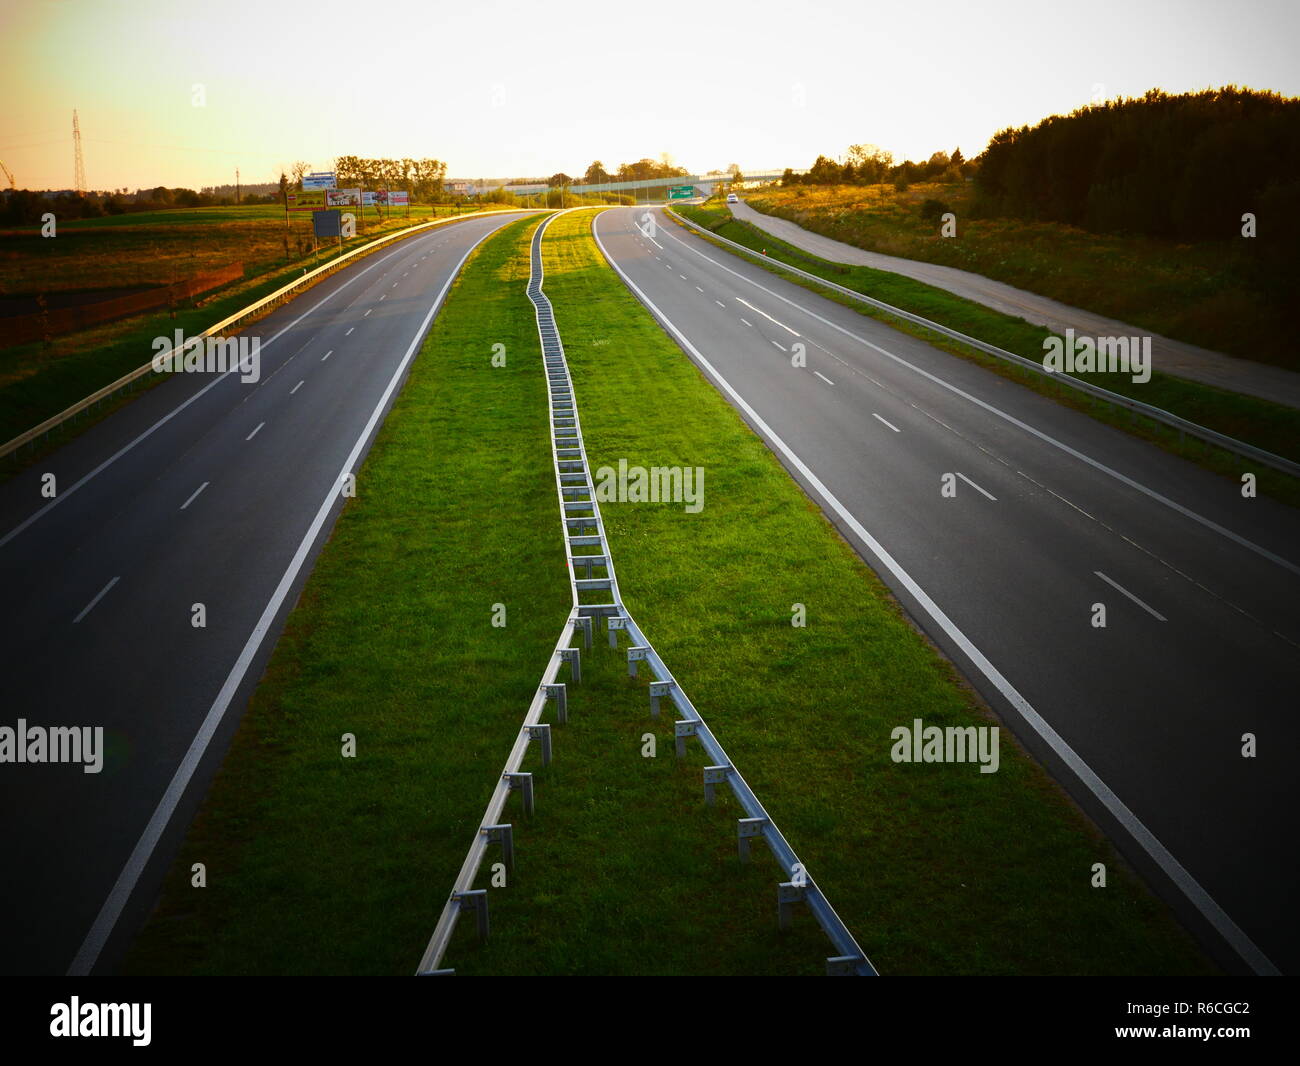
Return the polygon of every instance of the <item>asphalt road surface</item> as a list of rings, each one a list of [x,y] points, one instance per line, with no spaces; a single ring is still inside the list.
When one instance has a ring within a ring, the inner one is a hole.
[[[467,254],[480,239],[522,216],[517,212],[451,224],[393,243],[332,276],[248,329],[262,338],[260,380],[245,384],[237,374],[177,374],[0,488],[0,675],[4,679],[1,726],[103,726],[107,756],[101,773],[87,775],[79,765],[0,765],[0,971],[19,975],[109,970],[147,913],[169,861],[226,748],[279,633],[341,506],[345,473],[357,471],[444,293]],[[42,475],[56,475],[54,499],[41,497]],[[192,626],[195,604],[205,605],[206,628]]]
[[[888,584],[924,631],[954,660],[995,709],[1223,959],[1243,959],[1236,969],[1300,971],[1299,866],[1300,790],[1291,760],[1300,740],[1295,710],[1300,673],[1300,515],[1265,498],[1244,499],[1240,486],[802,288],[697,237],[654,210],[628,207],[599,214],[594,231],[616,268]],[[1245,733],[1256,736],[1257,757],[1242,755]],[[1105,629],[1091,624],[1098,602],[1107,610]],[[792,365],[801,345],[807,365]]]

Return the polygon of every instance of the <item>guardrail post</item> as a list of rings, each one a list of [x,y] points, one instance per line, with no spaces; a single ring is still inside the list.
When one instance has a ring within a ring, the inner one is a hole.
[[[529,725],[525,727],[530,740],[540,740],[541,746],[542,768],[549,766],[552,756],[552,741],[550,724],[542,723],[541,724]]]
[[[500,843],[502,850],[502,859],[505,865],[507,872],[513,876],[514,868],[514,857],[513,828],[511,823],[484,826],[483,831],[489,843]]]
[[[477,889],[453,894],[461,910],[474,909],[476,913],[478,937],[481,944],[487,940],[489,932],[488,903],[486,889]]]
[[[575,619],[575,627],[582,629],[584,638],[584,645],[586,650],[590,651],[592,647],[593,634],[592,625],[592,619],[587,616],[581,616]]]
[[[654,717],[658,717],[660,710],[660,699],[671,696],[675,683],[671,680],[661,682],[651,682],[649,686],[650,714]]]
[[[676,754],[678,758],[684,758],[686,753],[686,738],[697,736],[697,723],[692,720],[679,720],[674,723]]]
[[[764,829],[769,823],[768,818],[740,818],[737,825],[739,859],[742,863],[748,862],[750,855],[750,840],[757,837],[761,837]]]
[[[704,791],[706,803],[711,806],[716,804],[715,785],[720,784],[725,784],[731,766],[722,765],[706,766],[703,770]]]
[[[525,816],[531,817],[534,812],[534,799],[533,778],[531,773],[521,772],[505,773],[504,777],[510,790],[521,792]]]
[[[607,625],[609,644],[610,648],[615,649],[618,647],[618,632],[626,628],[625,620],[622,616],[616,615],[609,615],[607,618]]]
[[[648,656],[649,649],[644,646],[634,646],[628,648],[627,652],[628,670],[628,676],[633,678],[637,677],[637,663],[646,660]]]
[[[798,903],[806,901],[806,886],[798,885],[792,882],[778,883],[778,914],[779,926],[782,931],[786,931],[790,929],[792,922],[793,905]]]
[[[560,651],[561,659],[569,664],[571,672],[571,680],[575,683],[580,683],[581,677],[580,648],[567,648]]]
[[[546,699],[556,701],[557,723],[562,724],[567,724],[567,699],[566,686],[562,683],[544,685],[543,689]]]

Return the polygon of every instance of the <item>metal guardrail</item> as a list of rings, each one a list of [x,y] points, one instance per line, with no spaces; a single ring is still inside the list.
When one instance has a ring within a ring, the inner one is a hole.
[[[431,228],[461,221],[468,218],[507,213],[498,211],[482,211],[433,220],[387,234],[349,251],[283,286],[267,296],[243,308],[200,333],[186,339],[186,344],[215,336],[280,300],[290,293],[337,269],[354,257],[370,251],[385,243]],[[153,358],[166,359],[176,354],[179,349],[173,348],[166,353],[151,358],[150,362],[107,385],[29,430],[0,446],[0,459],[18,451],[22,447],[51,432],[67,421],[134,384],[154,370]]]
[[[1127,397],[1061,372],[1050,371],[1039,363],[866,295],[857,291],[763,254],[713,232],[669,208],[672,217],[706,237],[763,263],[767,263],[889,314],[938,333],[1000,359],[1013,363],[1059,383],[1153,420],[1239,456],[1259,462],[1292,476],[1300,477],[1300,463],[1192,422],[1166,410]]]
[[[640,662],[647,663],[654,678],[649,687],[650,713],[657,717],[662,699],[670,700],[682,717],[674,725],[676,754],[684,758],[687,739],[696,737],[712,763],[703,770],[705,799],[713,804],[716,785],[728,784],[746,814],[737,823],[737,845],[741,861],[748,861],[751,840],[763,839],[791,880],[777,884],[778,917],[784,929],[794,904],[805,903],[839,954],[827,959],[828,974],[874,976],[876,970],[729,757],[622,601],[589,468],[571,378],[550,300],[544,295],[541,245],[547,227],[562,211],[543,222],[533,236],[528,296],[534,305],[548,388],[552,456],[569,563],[572,609],[479,828],[420,963],[418,975],[450,974],[454,971],[438,969],[462,910],[475,910],[480,938],[488,936],[487,892],[471,888],[490,842],[501,840],[508,870],[513,862],[513,827],[498,823],[514,779],[529,778],[523,794],[526,814],[532,811],[531,775],[518,773],[530,740],[541,739],[544,766],[550,755],[550,728],[539,721],[548,699],[557,700],[559,722],[567,720],[564,686],[554,683],[562,661],[570,664],[572,681],[580,680],[579,649],[567,647],[580,630],[590,650],[593,619],[606,618],[610,648],[617,648],[619,631],[626,633],[630,643],[626,650],[629,676],[635,676]],[[581,602],[593,594],[600,602]]]

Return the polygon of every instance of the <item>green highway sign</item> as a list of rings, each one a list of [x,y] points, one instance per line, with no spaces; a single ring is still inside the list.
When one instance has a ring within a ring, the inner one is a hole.
[[[668,195],[668,199],[672,200],[681,199],[689,199],[695,196],[694,186],[690,185],[669,186]]]

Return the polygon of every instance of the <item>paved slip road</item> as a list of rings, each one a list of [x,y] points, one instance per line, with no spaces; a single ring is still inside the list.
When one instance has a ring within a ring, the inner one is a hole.
[[[865,266],[900,274],[953,293],[983,305],[1063,334],[1068,327],[1085,336],[1152,336],[1153,368],[1165,373],[1300,408],[1300,372],[1243,359],[1152,333],[1144,329],[961,269],[869,251],[808,230],[791,221],[757,211],[742,201],[729,205],[735,217],[748,222],[782,240],[828,261]]]
[[[1235,484],[795,285],[705,241],[654,211],[628,208],[600,213],[594,229],[612,263],[899,597],[909,612],[1221,958],[1245,960],[1236,969],[1300,971],[1299,789],[1291,759],[1300,739],[1295,700],[1300,677],[1300,513],[1265,499],[1244,499]],[[1242,734],[1258,737],[1258,757],[1242,758]],[[1107,606],[1107,628],[1090,625],[1094,603]],[[952,474],[956,497],[940,495],[943,475]],[[791,366],[796,344],[805,347],[807,366]]]
[[[0,488],[0,676],[4,677],[0,725],[104,726],[108,753],[102,773],[86,775],[79,766],[0,764],[0,972],[35,974],[110,970],[153,902],[162,875],[238,724],[238,719],[342,503],[338,488],[344,471],[357,471],[441,296],[473,245],[522,214],[516,212],[450,224],[395,243],[326,279],[248,330],[262,338],[261,378],[251,385],[233,375],[180,374],[142,396]],[[59,491],[53,503],[40,497],[40,477],[55,472]],[[195,602],[206,605],[207,628],[190,625]]]

